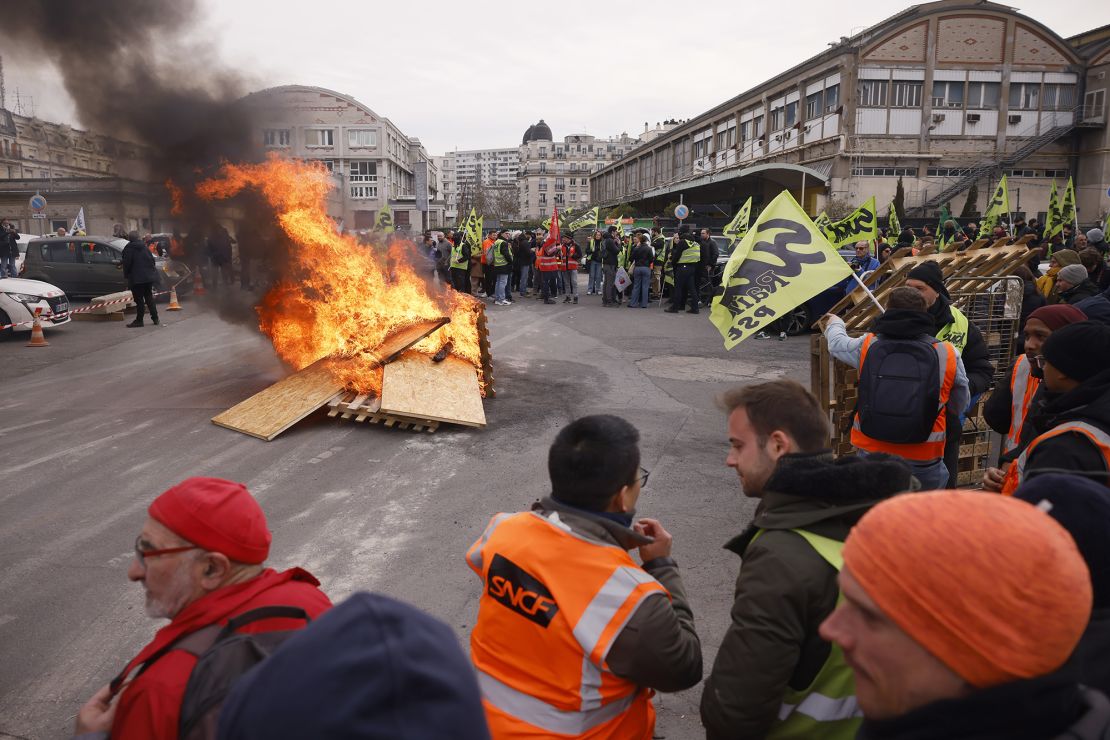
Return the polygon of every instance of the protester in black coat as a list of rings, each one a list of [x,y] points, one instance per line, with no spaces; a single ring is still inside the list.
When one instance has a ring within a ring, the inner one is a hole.
[[[126,326],[131,327],[140,327],[144,325],[144,312],[148,310],[153,323],[158,326],[159,320],[153,294],[153,286],[158,280],[158,274],[154,256],[140,239],[137,231],[133,231],[128,235],[129,241],[122,251],[122,269],[131,291],[137,310],[136,319]]]

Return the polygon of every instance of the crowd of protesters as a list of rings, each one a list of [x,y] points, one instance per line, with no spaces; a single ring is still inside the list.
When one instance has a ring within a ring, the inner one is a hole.
[[[641,466],[638,432],[627,420],[607,415],[582,417],[561,428],[547,452],[550,494],[518,512],[496,513],[457,566],[460,580],[469,566],[480,585],[468,659],[447,624],[393,599],[361,592],[332,607],[325,585],[301,568],[267,569],[271,537],[264,512],[243,485],[216,478],[190,478],[153,499],[136,540],[128,578],[143,585],[148,616],[171,620],[77,713],[76,734],[82,738],[468,738],[576,737],[648,740],[656,735],[653,694],[700,688],[700,714],[707,738],[1109,738],[1110,726],[1110,300],[1102,293],[1107,247],[1098,228],[1077,240],[1045,243],[1046,271],[1025,267],[1021,343],[1004,383],[993,389],[985,336],[951,301],[938,263],[922,261],[886,299],[885,311],[864,336],[851,338],[835,315],[822,321],[832,355],[856,368],[860,380],[850,439],[857,454],[834,456],[827,410],[797,382],[780,380],[735,387],[718,399],[725,415],[721,447],[741,495],[760,500],[753,520],[724,546],[741,557],[725,632],[711,663],[705,659],[692,605],[665,523],[636,513],[651,474]],[[585,265],[585,295],[601,295],[603,307],[646,307],[669,293],[671,311],[699,312],[716,249],[707,233],[643,231],[624,237],[613,227],[579,245],[569,236],[493,231],[475,251],[448,234],[423,240],[429,269],[454,288],[506,304],[534,295],[548,304],[579,302],[579,267]],[[983,476],[981,490],[955,490],[959,432],[969,405],[989,391],[983,418],[1003,438],[1000,462]],[[870,272],[884,259],[861,247],[852,268]],[[709,579],[726,589],[731,574]]]

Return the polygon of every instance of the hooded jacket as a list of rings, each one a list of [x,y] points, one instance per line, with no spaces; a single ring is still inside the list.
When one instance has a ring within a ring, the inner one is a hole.
[[[278,738],[397,740],[420,740],[449,737],[458,740],[488,740],[489,736],[477,681],[453,631],[446,624],[406,604],[381,595],[357,593],[292,638],[258,668],[238,680],[221,712],[219,737],[229,740],[258,740]]]
[[[764,737],[775,722],[787,690],[804,690],[811,684],[830,654],[831,646],[818,635],[818,627],[833,610],[839,595],[836,570],[792,529],[800,529],[843,542],[851,528],[876,502],[911,488],[911,471],[901,460],[880,453],[865,459],[851,456],[834,459],[830,453],[794,454],[781,457],[769,481],[752,525],[724,546],[744,558],[736,584],[730,623],[701,697],[701,715],[708,739]]]
[[[1054,395],[1045,394],[1043,401],[1031,408],[1026,421],[1038,436],[1068,421],[1083,421],[1110,433],[1110,367],[1085,381],[1078,387],[1066,393]],[[1102,455],[1084,435],[1070,433],[1056,436],[1038,444],[1027,458],[1023,478],[1027,480],[1041,472],[1069,472],[1083,474],[1095,481],[1110,485],[1110,472]]]
[[[965,697],[934,702],[895,718],[879,721],[864,721],[857,740],[933,740],[937,738],[948,740],[1102,740],[1110,734],[1110,701],[1101,692],[1085,688],[1063,675],[1053,674],[1048,676],[1014,682],[976,691]]]
[[[135,240],[128,242],[122,251],[121,257],[123,274],[129,285],[135,285],[158,282],[158,277],[156,262],[154,256],[142,242]]]
[[[972,398],[989,389],[993,379],[994,368],[989,358],[987,346],[980,330],[974,323],[969,321],[967,342],[961,354],[962,363],[966,371],[968,387]],[[928,311],[934,322],[932,334],[935,337],[940,330],[954,320],[949,299],[944,295],[939,295]],[[960,409],[961,414],[966,406]]]
[[[1058,293],[1059,303],[1074,305],[1083,300],[1094,296],[1099,295],[1099,287],[1089,278],[1067,290],[1061,291]]]
[[[877,317],[871,328],[878,338],[927,340],[935,338],[932,318],[923,312],[903,309],[892,309]],[[830,354],[838,360],[859,369],[864,336],[852,338],[847,335],[844,321],[835,316],[827,326],[825,332]],[[969,390],[970,378],[966,371],[963,359],[957,355],[955,379],[947,406],[949,412],[958,415],[966,409],[970,399]],[[943,300],[943,295],[936,300]]]

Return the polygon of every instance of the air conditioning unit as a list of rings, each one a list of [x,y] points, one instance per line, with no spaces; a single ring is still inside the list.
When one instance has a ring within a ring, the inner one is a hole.
[[[1022,122],[1022,115],[1009,115],[1007,120],[1009,124],[1016,124]]]
[[[980,120],[980,114],[974,113],[968,113],[965,120],[969,123],[978,123]]]
[[[945,121],[946,115],[942,113],[934,113],[932,116],[932,123],[940,123]]]

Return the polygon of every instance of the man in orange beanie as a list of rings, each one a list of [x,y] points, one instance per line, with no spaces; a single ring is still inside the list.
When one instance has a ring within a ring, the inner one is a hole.
[[[182,700],[198,656],[182,644],[183,639],[211,625],[224,625],[232,618],[265,606],[296,606],[313,619],[332,605],[313,576],[298,567],[278,573],[262,566],[269,553],[271,537],[262,508],[242,484],[221,479],[196,477],[187,479],[158,496],[147,509],[149,515],[134,545],[135,556],[128,570],[128,579],[143,584],[147,615],[170,620],[109,685],[95,694],[77,715],[77,733],[109,732],[115,740],[178,738]],[[303,628],[304,620],[265,617],[242,627],[239,632],[262,632]]]
[[[821,626],[821,636],[839,645],[855,674],[857,699],[866,719],[858,737],[873,739],[900,738],[1102,738],[1110,728],[1110,701],[1099,692],[1081,687],[1062,667],[1081,638],[1091,613],[1092,589],[1088,568],[1067,531],[1040,509],[1023,501],[970,491],[937,491],[902,495],[878,504],[860,520],[845,542],[840,580],[843,602]]]

